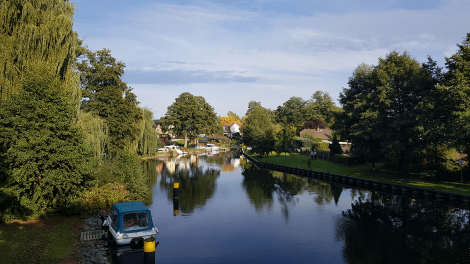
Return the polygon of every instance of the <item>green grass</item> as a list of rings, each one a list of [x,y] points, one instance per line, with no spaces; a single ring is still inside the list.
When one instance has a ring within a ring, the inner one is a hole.
[[[79,232],[77,228],[83,223],[83,219],[78,217],[55,217],[50,219],[23,221],[16,221],[9,223],[0,224],[0,259],[0,263],[57,263],[64,260],[80,259],[73,251],[81,246],[79,242]]]
[[[470,195],[470,184],[467,182],[433,181],[428,181],[418,178],[412,174],[402,173],[384,168],[383,164],[377,164],[376,169],[372,170],[371,164],[364,164],[353,166],[346,166],[334,164],[323,160],[312,160],[309,168],[307,164],[308,157],[296,153],[284,155],[284,153],[280,155],[269,155],[271,156],[261,158],[256,156],[253,157],[264,162],[279,164],[302,168],[312,169],[314,170],[352,176],[362,178],[411,186],[430,189],[447,192]]]

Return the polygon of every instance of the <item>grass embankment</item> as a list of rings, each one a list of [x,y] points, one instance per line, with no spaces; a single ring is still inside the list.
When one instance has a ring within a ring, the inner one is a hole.
[[[394,183],[411,186],[424,188],[447,192],[470,195],[470,183],[466,182],[462,183],[458,182],[442,181],[429,181],[421,179],[412,174],[393,171],[389,169],[384,168],[383,164],[377,164],[376,169],[372,170],[371,164],[364,164],[352,166],[346,166],[335,164],[322,160],[312,160],[309,168],[307,164],[308,157],[296,153],[284,155],[284,153],[281,155],[269,155],[271,156],[261,158],[256,156],[252,156],[260,161],[270,163],[281,164],[296,167],[316,170],[319,171],[352,176],[360,178],[370,179],[385,182]]]
[[[56,217],[48,219],[23,221],[16,221],[0,224],[0,263],[78,263],[81,261],[77,251],[81,246],[79,239],[80,233],[83,228],[84,219],[80,217]]]

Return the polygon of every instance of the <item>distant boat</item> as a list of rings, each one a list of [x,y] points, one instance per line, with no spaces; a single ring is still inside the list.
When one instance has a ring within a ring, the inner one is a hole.
[[[214,144],[207,144],[206,147],[206,149],[208,149],[212,151],[218,151],[219,149],[219,147]]]

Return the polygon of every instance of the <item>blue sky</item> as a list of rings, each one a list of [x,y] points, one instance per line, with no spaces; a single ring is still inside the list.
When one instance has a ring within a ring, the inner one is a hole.
[[[165,115],[168,106],[183,92],[205,97],[207,102],[213,106],[218,115],[223,116],[232,110],[240,116],[245,115],[249,101],[259,101],[265,107],[275,109],[294,95],[308,100],[316,90],[328,92],[335,101],[357,65],[361,63],[376,64],[379,57],[384,57],[391,51],[407,51],[420,62],[424,62],[429,54],[444,67],[444,58],[453,54],[470,29],[470,0],[387,0],[343,0],[339,1],[295,0],[244,0],[172,1],[72,0],[76,5],[74,28],[92,50],[107,48],[111,50],[114,57],[126,64],[124,80],[132,88],[142,106],[153,110],[155,119]]]

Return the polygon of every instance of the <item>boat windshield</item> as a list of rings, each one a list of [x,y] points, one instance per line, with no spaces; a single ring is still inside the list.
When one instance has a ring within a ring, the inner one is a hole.
[[[149,222],[148,213],[146,212],[139,212],[137,213],[132,213],[124,214],[123,219],[123,231],[129,231],[136,230],[149,227]]]

